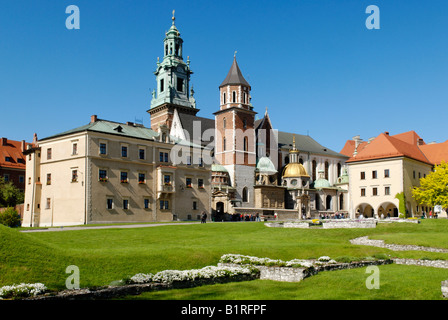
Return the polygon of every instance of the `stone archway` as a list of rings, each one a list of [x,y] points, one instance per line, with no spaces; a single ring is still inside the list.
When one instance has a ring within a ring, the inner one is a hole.
[[[374,210],[373,208],[370,204],[366,203],[360,203],[356,208],[355,213],[356,218],[357,216],[358,218],[361,213],[365,218],[368,217],[373,217],[374,215]]]
[[[385,217],[383,218],[392,217],[398,217],[399,215],[397,206],[391,202],[384,202],[377,208],[378,216],[379,217],[381,217],[382,214]]]

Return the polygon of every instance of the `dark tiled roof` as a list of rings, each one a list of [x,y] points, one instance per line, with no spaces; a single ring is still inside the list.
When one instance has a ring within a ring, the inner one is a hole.
[[[234,58],[233,63],[226,77],[222,83],[221,83],[220,87],[227,85],[239,85],[241,84],[250,87],[249,83],[246,81],[241,72],[237,63],[236,58]]]

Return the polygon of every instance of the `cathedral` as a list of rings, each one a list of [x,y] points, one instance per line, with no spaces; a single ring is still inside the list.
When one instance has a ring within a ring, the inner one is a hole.
[[[173,15],[171,28],[166,32],[163,42],[163,60],[157,59],[155,74],[157,85],[152,94],[151,104],[148,111],[151,119],[151,129],[169,140],[190,141],[202,147],[211,163],[211,191],[210,214],[215,221],[234,220],[243,215],[258,215],[267,218],[299,219],[317,217],[323,214],[348,213],[350,209],[350,201],[348,191],[348,176],[345,164],[348,157],[323,146],[308,135],[304,135],[279,131],[271,122],[267,108],[261,118],[257,116],[258,112],[251,102],[251,85],[244,77],[235,55],[228,73],[218,88],[220,105],[216,107],[213,119],[198,116],[199,111],[190,82],[192,73],[189,56],[184,62],[183,42]]]

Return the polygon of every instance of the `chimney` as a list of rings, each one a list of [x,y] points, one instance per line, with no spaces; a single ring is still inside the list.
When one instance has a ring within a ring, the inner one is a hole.
[[[419,146],[424,144],[424,142],[422,138],[419,138],[417,142],[417,146],[418,144]]]
[[[1,141],[1,145],[4,146],[8,145],[7,144],[7,138],[3,137],[2,137]]]
[[[90,123],[93,123],[97,121],[97,115],[93,115],[92,114]]]
[[[355,142],[355,149],[357,149],[357,148],[362,141],[362,138],[361,140],[360,135],[356,135],[358,136],[355,136],[352,138]]]
[[[23,153],[26,149],[26,145],[25,140],[21,140],[21,147]]]
[[[389,132],[387,131],[383,133],[385,133],[385,135],[389,136]]]

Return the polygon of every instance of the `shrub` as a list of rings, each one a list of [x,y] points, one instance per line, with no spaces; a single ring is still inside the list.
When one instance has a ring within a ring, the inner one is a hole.
[[[9,227],[18,227],[21,225],[21,221],[20,217],[18,213],[14,208],[10,207],[8,207],[5,211],[0,213],[0,224],[2,224]]]
[[[338,262],[345,263],[349,263],[360,260],[359,258],[350,256],[340,256],[333,259],[336,260]]]
[[[25,297],[35,296],[46,291],[47,290],[46,286],[41,283],[28,284],[22,283],[18,285],[6,286],[0,288],[0,299],[27,298]]]

